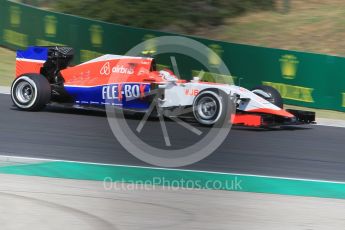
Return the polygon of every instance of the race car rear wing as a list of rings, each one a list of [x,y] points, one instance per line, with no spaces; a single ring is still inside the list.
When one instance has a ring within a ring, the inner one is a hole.
[[[16,57],[16,77],[20,76],[26,73],[34,73],[41,74],[49,78],[54,76],[57,71],[64,69],[70,64],[74,56],[74,52],[73,48],[64,46],[33,46],[28,48],[25,50],[18,50]]]

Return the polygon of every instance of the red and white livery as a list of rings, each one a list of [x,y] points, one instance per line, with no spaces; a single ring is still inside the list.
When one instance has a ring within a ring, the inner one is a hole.
[[[311,112],[292,110],[284,110],[281,96],[275,89],[267,86],[258,86],[251,90],[233,85],[204,82],[196,77],[189,81],[179,79],[169,70],[157,71],[154,58],[105,55],[73,67],[69,66],[74,54],[72,48],[66,47],[30,47],[26,50],[17,52],[16,78],[12,85],[11,93],[13,102],[21,110],[40,110],[50,103],[58,103],[80,108],[93,108],[97,109],[112,106],[126,110],[145,113],[152,111],[153,102],[158,112],[168,116],[190,116],[202,125],[211,126],[226,121],[238,125],[264,127],[291,124],[313,123],[315,119],[315,114]],[[231,113],[231,110],[236,110],[236,113]]]

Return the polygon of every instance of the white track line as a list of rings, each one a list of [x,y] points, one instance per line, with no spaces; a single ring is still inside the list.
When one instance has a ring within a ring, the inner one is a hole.
[[[262,175],[249,174],[235,173],[230,173],[213,171],[195,170],[183,169],[163,168],[159,167],[139,166],[128,165],[114,164],[98,163],[90,162],[76,161],[62,160],[54,159],[40,158],[26,157],[14,156],[4,155],[0,155],[0,162],[2,161],[22,163],[27,163],[50,162],[60,162],[75,163],[95,165],[104,166],[112,166],[133,168],[150,169],[156,170],[173,171],[190,172],[203,173],[216,174],[234,176],[244,176],[264,178],[275,179],[295,180],[298,181],[319,182],[326,183],[341,184],[345,184],[345,182],[339,181],[322,180],[310,179],[299,178],[287,177],[282,177]]]
[[[332,119],[324,118],[318,118],[316,119],[317,125],[324,126],[336,127],[345,128],[345,121],[343,120]]]
[[[2,86],[0,86],[0,94],[10,94],[10,87]]]

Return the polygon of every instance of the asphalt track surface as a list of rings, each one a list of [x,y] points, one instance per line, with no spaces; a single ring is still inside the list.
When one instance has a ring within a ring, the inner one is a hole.
[[[261,175],[339,181],[345,181],[345,129],[341,128],[317,126],[300,126],[298,127],[290,127],[280,130],[263,130],[243,128],[233,128],[224,143],[212,155],[197,163],[184,168],[188,169]],[[150,166],[128,153],[115,139],[109,127],[105,113],[56,108],[50,107],[41,112],[26,112],[18,111],[12,104],[9,95],[0,95],[0,154],[5,155],[78,161],[100,163]],[[182,146],[193,139],[189,132],[183,133],[177,126],[168,122],[168,132],[179,136],[173,143]],[[147,127],[144,138],[150,139],[158,145],[164,142],[159,131]],[[149,121],[148,126],[155,126],[158,121]],[[137,124],[137,119],[130,119],[129,123]]]

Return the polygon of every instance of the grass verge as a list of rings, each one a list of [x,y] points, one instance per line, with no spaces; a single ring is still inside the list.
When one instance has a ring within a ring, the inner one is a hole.
[[[242,16],[228,19],[225,25],[217,27],[210,31],[200,31],[201,36],[238,43],[249,44],[281,49],[296,50],[345,56],[345,43],[342,42],[345,35],[345,9],[343,0],[332,0],[322,1],[310,0],[296,1],[290,0],[291,8],[288,13],[283,13],[279,10],[273,11],[266,11],[252,12]]]
[[[9,50],[4,48],[0,47],[0,86],[10,86],[14,78],[15,72],[15,52]]]

